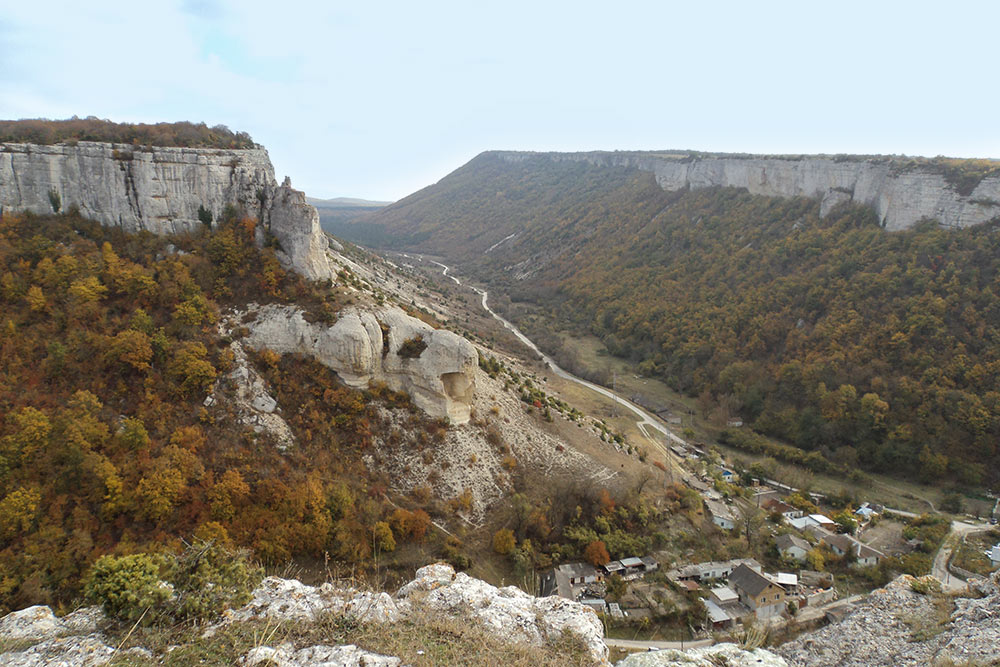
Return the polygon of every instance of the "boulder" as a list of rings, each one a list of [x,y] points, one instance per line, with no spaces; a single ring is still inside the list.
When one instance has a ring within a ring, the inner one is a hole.
[[[434,328],[394,307],[383,307],[370,310],[353,307],[342,310],[333,326],[307,322],[301,310],[290,306],[269,305],[257,309],[256,320],[249,325],[250,334],[242,342],[255,349],[268,349],[282,354],[297,353],[309,356],[335,371],[344,383],[355,388],[367,388],[371,382],[384,382],[394,390],[408,393],[416,405],[432,417],[447,417],[454,425],[469,421],[475,388],[475,372],[478,366],[478,354],[473,345],[453,332]],[[404,346],[422,340],[423,349],[416,355],[408,355]],[[240,318],[234,316],[234,327]]]
[[[723,665],[730,667],[787,667],[788,663],[782,658],[767,650],[760,648],[745,650],[732,643],[723,643],[714,645],[681,651],[672,649],[660,650],[633,654],[618,662],[615,667],[716,667]]]
[[[241,659],[240,664],[249,667],[262,664],[271,667],[396,667],[402,663],[400,659],[363,650],[354,645],[332,646],[319,645],[297,650],[290,646],[284,645],[276,648],[264,646],[253,649]]]

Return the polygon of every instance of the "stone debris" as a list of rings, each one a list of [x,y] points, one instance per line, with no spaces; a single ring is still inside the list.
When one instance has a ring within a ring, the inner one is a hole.
[[[381,655],[363,650],[354,645],[332,646],[314,646],[297,650],[288,644],[275,648],[264,646],[253,649],[241,659],[239,664],[248,667],[264,664],[270,667],[398,667],[401,663],[400,658]]]
[[[782,658],[767,650],[761,648],[746,650],[732,643],[722,643],[683,651],[670,649],[636,653],[618,662],[615,667],[718,667],[722,665],[729,667],[787,667],[788,663]]]
[[[235,410],[237,423],[249,426],[258,434],[265,434],[273,439],[278,449],[284,451],[296,444],[294,433],[284,418],[279,414],[277,400],[271,395],[269,385],[250,363],[242,344],[238,341],[233,341],[230,345],[234,361],[233,369],[225,376],[217,380],[211,395],[203,402],[207,408],[217,404],[221,396],[231,398]],[[219,323],[219,334],[224,336],[228,333],[225,324]]]
[[[561,636],[567,630],[580,638],[595,661],[606,662],[609,651],[603,640],[603,626],[594,611],[576,602],[557,597],[537,598],[512,586],[498,588],[462,573],[457,573],[448,565],[439,563],[419,569],[414,580],[400,590],[399,597],[411,601],[412,613],[443,613],[455,616],[469,615],[495,634],[534,645],[542,645]]]
[[[79,635],[96,633],[99,625],[104,619],[103,612],[97,607],[87,607],[76,611],[61,619],[55,616],[48,606],[38,605],[12,612],[0,619],[0,638],[12,640],[38,640],[54,638],[60,635]]]
[[[977,580],[969,584],[982,598],[953,598],[955,608],[949,617],[942,618],[942,604],[946,612],[951,599],[937,595],[924,595],[913,590],[913,586],[938,581],[930,577],[915,578],[904,575],[871,594],[841,621],[799,638],[774,650],[794,665],[836,665],[845,667],[944,664],[989,664],[1000,658],[1000,595],[996,586],[1000,573],[994,573],[991,581]]]
[[[95,635],[49,639],[24,650],[0,654],[0,663],[7,667],[94,667],[105,664],[114,653],[114,649],[108,646]]]
[[[308,586],[296,580],[289,580],[276,577],[268,577],[254,590],[252,600],[242,608],[227,613],[224,623],[262,619],[278,621],[313,621],[325,614],[340,615],[363,622],[392,623],[399,620],[400,614],[395,602],[387,593],[362,591],[351,588],[342,589],[329,584],[324,584],[318,587]]]

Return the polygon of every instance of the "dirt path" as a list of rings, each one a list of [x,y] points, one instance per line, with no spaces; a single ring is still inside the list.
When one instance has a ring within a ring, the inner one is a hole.
[[[517,327],[494,311],[488,304],[488,291],[469,285],[465,285],[455,276],[449,274],[451,268],[442,263],[415,254],[413,258],[429,262],[443,269],[442,274],[458,285],[467,287],[481,296],[482,307],[527,347],[540,356],[543,361],[557,376],[583,386],[622,405],[638,417],[637,426],[646,437],[663,451],[664,455],[670,458],[670,454],[666,447],[650,435],[648,429],[653,429],[671,441],[684,446],[688,443],[668,429],[665,424],[631,401],[607,388],[585,380],[563,369],[551,358],[539,349],[537,345],[520,331]]]

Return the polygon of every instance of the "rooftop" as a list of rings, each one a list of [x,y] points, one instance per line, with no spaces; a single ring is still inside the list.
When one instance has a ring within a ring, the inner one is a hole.
[[[760,573],[753,570],[745,565],[741,565],[730,574],[729,579],[731,585],[741,589],[751,596],[755,597],[765,590],[768,586],[773,585],[771,581]]]
[[[738,594],[733,591],[732,589],[727,586],[719,586],[711,589],[711,594],[722,603],[730,602],[738,600]]]

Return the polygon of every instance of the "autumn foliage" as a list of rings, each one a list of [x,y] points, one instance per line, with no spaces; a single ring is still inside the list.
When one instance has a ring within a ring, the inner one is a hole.
[[[224,393],[232,361],[231,340],[221,338],[215,325],[223,308],[249,301],[299,303],[315,318],[335,318],[340,294],[282,270],[271,247],[255,246],[255,222],[231,210],[218,221],[218,228],[170,238],[127,234],[72,215],[42,217],[5,215],[0,220],[0,610],[70,600],[81,591],[84,573],[101,556],[171,552],[194,535],[236,548],[245,547],[265,563],[283,563],[294,557],[330,558],[365,568],[375,547],[383,558],[404,543],[426,541],[431,516],[418,505],[396,509],[383,495],[389,481],[365,465],[362,457],[385,426],[380,408],[402,411],[421,433],[424,418],[403,395],[378,386],[363,392],[344,387],[333,372],[308,359],[293,356],[251,355],[281,404],[296,407],[286,414],[297,444],[282,454],[268,438],[239,423],[224,403],[206,408],[203,400],[217,385]],[[147,561],[121,561],[121,576],[150,578]],[[168,243],[186,252],[170,252]]]

